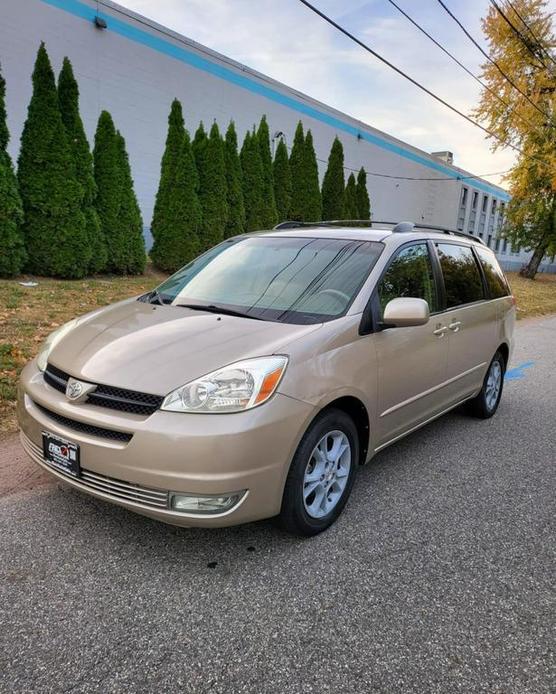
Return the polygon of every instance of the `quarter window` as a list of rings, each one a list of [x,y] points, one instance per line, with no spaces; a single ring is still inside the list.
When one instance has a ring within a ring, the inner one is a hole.
[[[432,264],[427,244],[419,243],[402,249],[393,260],[379,285],[378,290],[381,311],[381,315],[387,303],[394,298],[403,297],[421,298],[427,301],[431,313],[438,310],[437,292]]]
[[[492,298],[498,298],[510,295],[510,290],[504,275],[493,253],[492,253],[481,247],[477,247],[476,250],[480,260],[486,279],[490,294]]]
[[[449,308],[482,300],[484,296],[482,278],[476,261],[471,248],[467,246],[440,243],[436,245],[443,274],[446,294],[446,307]]]

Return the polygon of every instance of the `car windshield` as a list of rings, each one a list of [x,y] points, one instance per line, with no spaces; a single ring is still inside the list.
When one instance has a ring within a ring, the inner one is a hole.
[[[233,238],[220,244],[188,264],[172,276],[146,298],[153,302],[245,316],[249,318],[302,324],[323,322],[344,315],[378,258],[383,247],[380,243],[358,240],[257,236]]]

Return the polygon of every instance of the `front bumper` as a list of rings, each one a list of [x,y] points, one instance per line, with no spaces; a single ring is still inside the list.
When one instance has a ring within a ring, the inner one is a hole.
[[[274,516],[280,511],[283,489],[290,463],[299,441],[315,413],[313,406],[278,393],[262,406],[243,413],[215,415],[171,413],[158,410],[149,416],[129,414],[84,403],[72,403],[45,382],[35,363],[31,362],[22,373],[19,386],[18,413],[23,448],[35,462],[66,483],[87,493],[164,522],[181,526],[222,527]],[[47,465],[42,454],[42,431],[47,431],[79,444],[83,476],[78,480]],[[243,490],[247,491],[233,508],[222,513],[210,515],[177,512],[169,508],[171,492],[205,495],[225,495]],[[129,441],[110,439],[97,435],[103,428],[132,435]],[[71,425],[78,422],[79,430]]]

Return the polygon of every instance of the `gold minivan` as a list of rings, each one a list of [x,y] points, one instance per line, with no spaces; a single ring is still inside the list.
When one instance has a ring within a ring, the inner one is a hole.
[[[492,251],[477,237],[404,223],[373,223],[368,229],[337,223],[279,225],[275,230],[232,237],[201,255],[148,294],[123,301],[68,322],[52,334],[21,376],[18,409],[22,445],[31,458],[59,479],[91,495],[164,522],[184,526],[220,527],[276,516],[283,528],[299,535],[313,535],[333,524],[347,502],[358,468],[385,447],[464,402],[472,415],[488,419],[496,412],[512,347],[515,316],[514,298]]]

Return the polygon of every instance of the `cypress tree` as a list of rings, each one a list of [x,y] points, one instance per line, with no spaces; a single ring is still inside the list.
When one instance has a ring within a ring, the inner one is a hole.
[[[252,132],[247,132],[241,149],[240,158],[243,175],[243,190],[246,214],[246,231],[255,231],[263,228],[263,220],[264,216],[263,207],[263,167],[260,155],[260,151],[255,130]]]
[[[371,219],[370,201],[367,188],[366,175],[365,169],[362,166],[358,173],[356,188],[356,201],[357,205],[358,219],[367,220]]]
[[[304,166],[307,191],[306,196],[305,219],[311,221],[318,221],[322,219],[322,202],[319,181],[318,167],[313,143],[312,132],[308,130],[305,137],[304,150]]]
[[[156,197],[151,227],[154,244],[159,235],[165,238],[165,244],[168,236],[173,234],[175,220],[169,217],[169,209],[172,195],[177,194],[175,183],[178,172],[179,160],[182,155],[182,150],[185,133],[181,102],[175,98],[172,103],[168,119],[168,128],[165,148],[162,158],[159,185]]]
[[[273,164],[273,168],[274,188],[278,219],[279,222],[289,219],[289,212],[291,204],[292,192],[292,185],[290,168],[286,144],[281,138],[277,146],[275,158]]]
[[[206,250],[223,240],[228,214],[225,164],[224,159],[224,146],[217,124],[213,123],[208,138],[201,122],[194,139],[193,150],[199,178],[199,200],[201,204],[202,216],[201,250]]]
[[[93,153],[95,182],[97,186],[97,193],[96,206],[100,219],[102,232],[106,241],[108,257],[106,269],[110,272],[125,273],[127,268],[127,255],[125,239],[122,226],[119,221],[121,194],[123,183],[123,172],[121,166],[115,127],[111,116],[107,111],[103,111],[100,115],[95,135],[95,141]]]
[[[343,219],[344,213],[344,190],[345,186],[344,173],[344,156],[342,142],[336,137],[333,142],[328,160],[328,166],[323,180],[322,189],[322,212],[324,220],[338,220]]]
[[[17,275],[21,270],[26,259],[26,255],[20,226],[23,220],[22,205],[17,186],[17,181],[10,156],[7,151],[7,146],[9,138],[5,105],[5,82],[0,71],[0,276],[7,277]]]
[[[143,231],[143,223],[137,199],[134,191],[132,175],[124,138],[118,130],[116,136],[116,145],[118,157],[118,164],[121,173],[120,178],[121,182],[119,216],[119,223],[121,227],[121,237],[123,241],[125,264],[122,269],[123,273],[140,274],[144,271],[146,263],[146,255]]]
[[[263,215],[262,224],[263,228],[272,228],[277,222],[277,213],[274,193],[272,160],[269,129],[265,114],[261,119],[257,133],[257,137],[263,169],[263,184],[262,188],[263,208]]]
[[[227,189],[228,217],[225,230],[225,238],[237,235],[243,233],[245,226],[245,210],[243,192],[241,163],[239,157],[237,145],[237,137],[234,122],[230,121],[225,138],[225,162]]]
[[[93,170],[93,160],[79,112],[79,89],[73,73],[71,62],[65,56],[58,82],[58,95],[62,120],[73,157],[76,176],[83,190],[82,210],[84,215],[88,239],[91,250],[89,269],[92,273],[104,270],[107,260],[106,242],[102,234],[99,217],[94,205],[97,190]]]
[[[69,278],[79,278],[84,276],[88,270],[91,253],[84,216],[82,210],[83,190],[76,176],[73,158],[61,117],[54,75],[44,44],[40,44],[33,73],[33,93],[22,135],[18,166],[18,178],[24,213],[23,232],[28,254],[27,268],[30,272]]]
[[[295,133],[289,161],[291,174],[292,191],[289,215],[292,220],[299,221],[306,221],[305,213],[306,203],[306,192],[305,169],[304,170],[305,159],[304,150],[305,140],[302,122],[299,120]]]
[[[344,204],[344,215],[346,220],[353,220],[358,219],[358,217],[356,187],[356,182],[354,174],[351,172],[345,189]]]
[[[167,199],[167,208],[165,212],[166,224],[160,225],[151,250],[151,257],[156,266],[162,270],[173,272],[194,258],[199,251],[200,243],[199,235],[201,228],[202,216],[198,193],[199,182],[189,136],[185,130],[184,135],[175,160],[175,174],[166,189]]]

